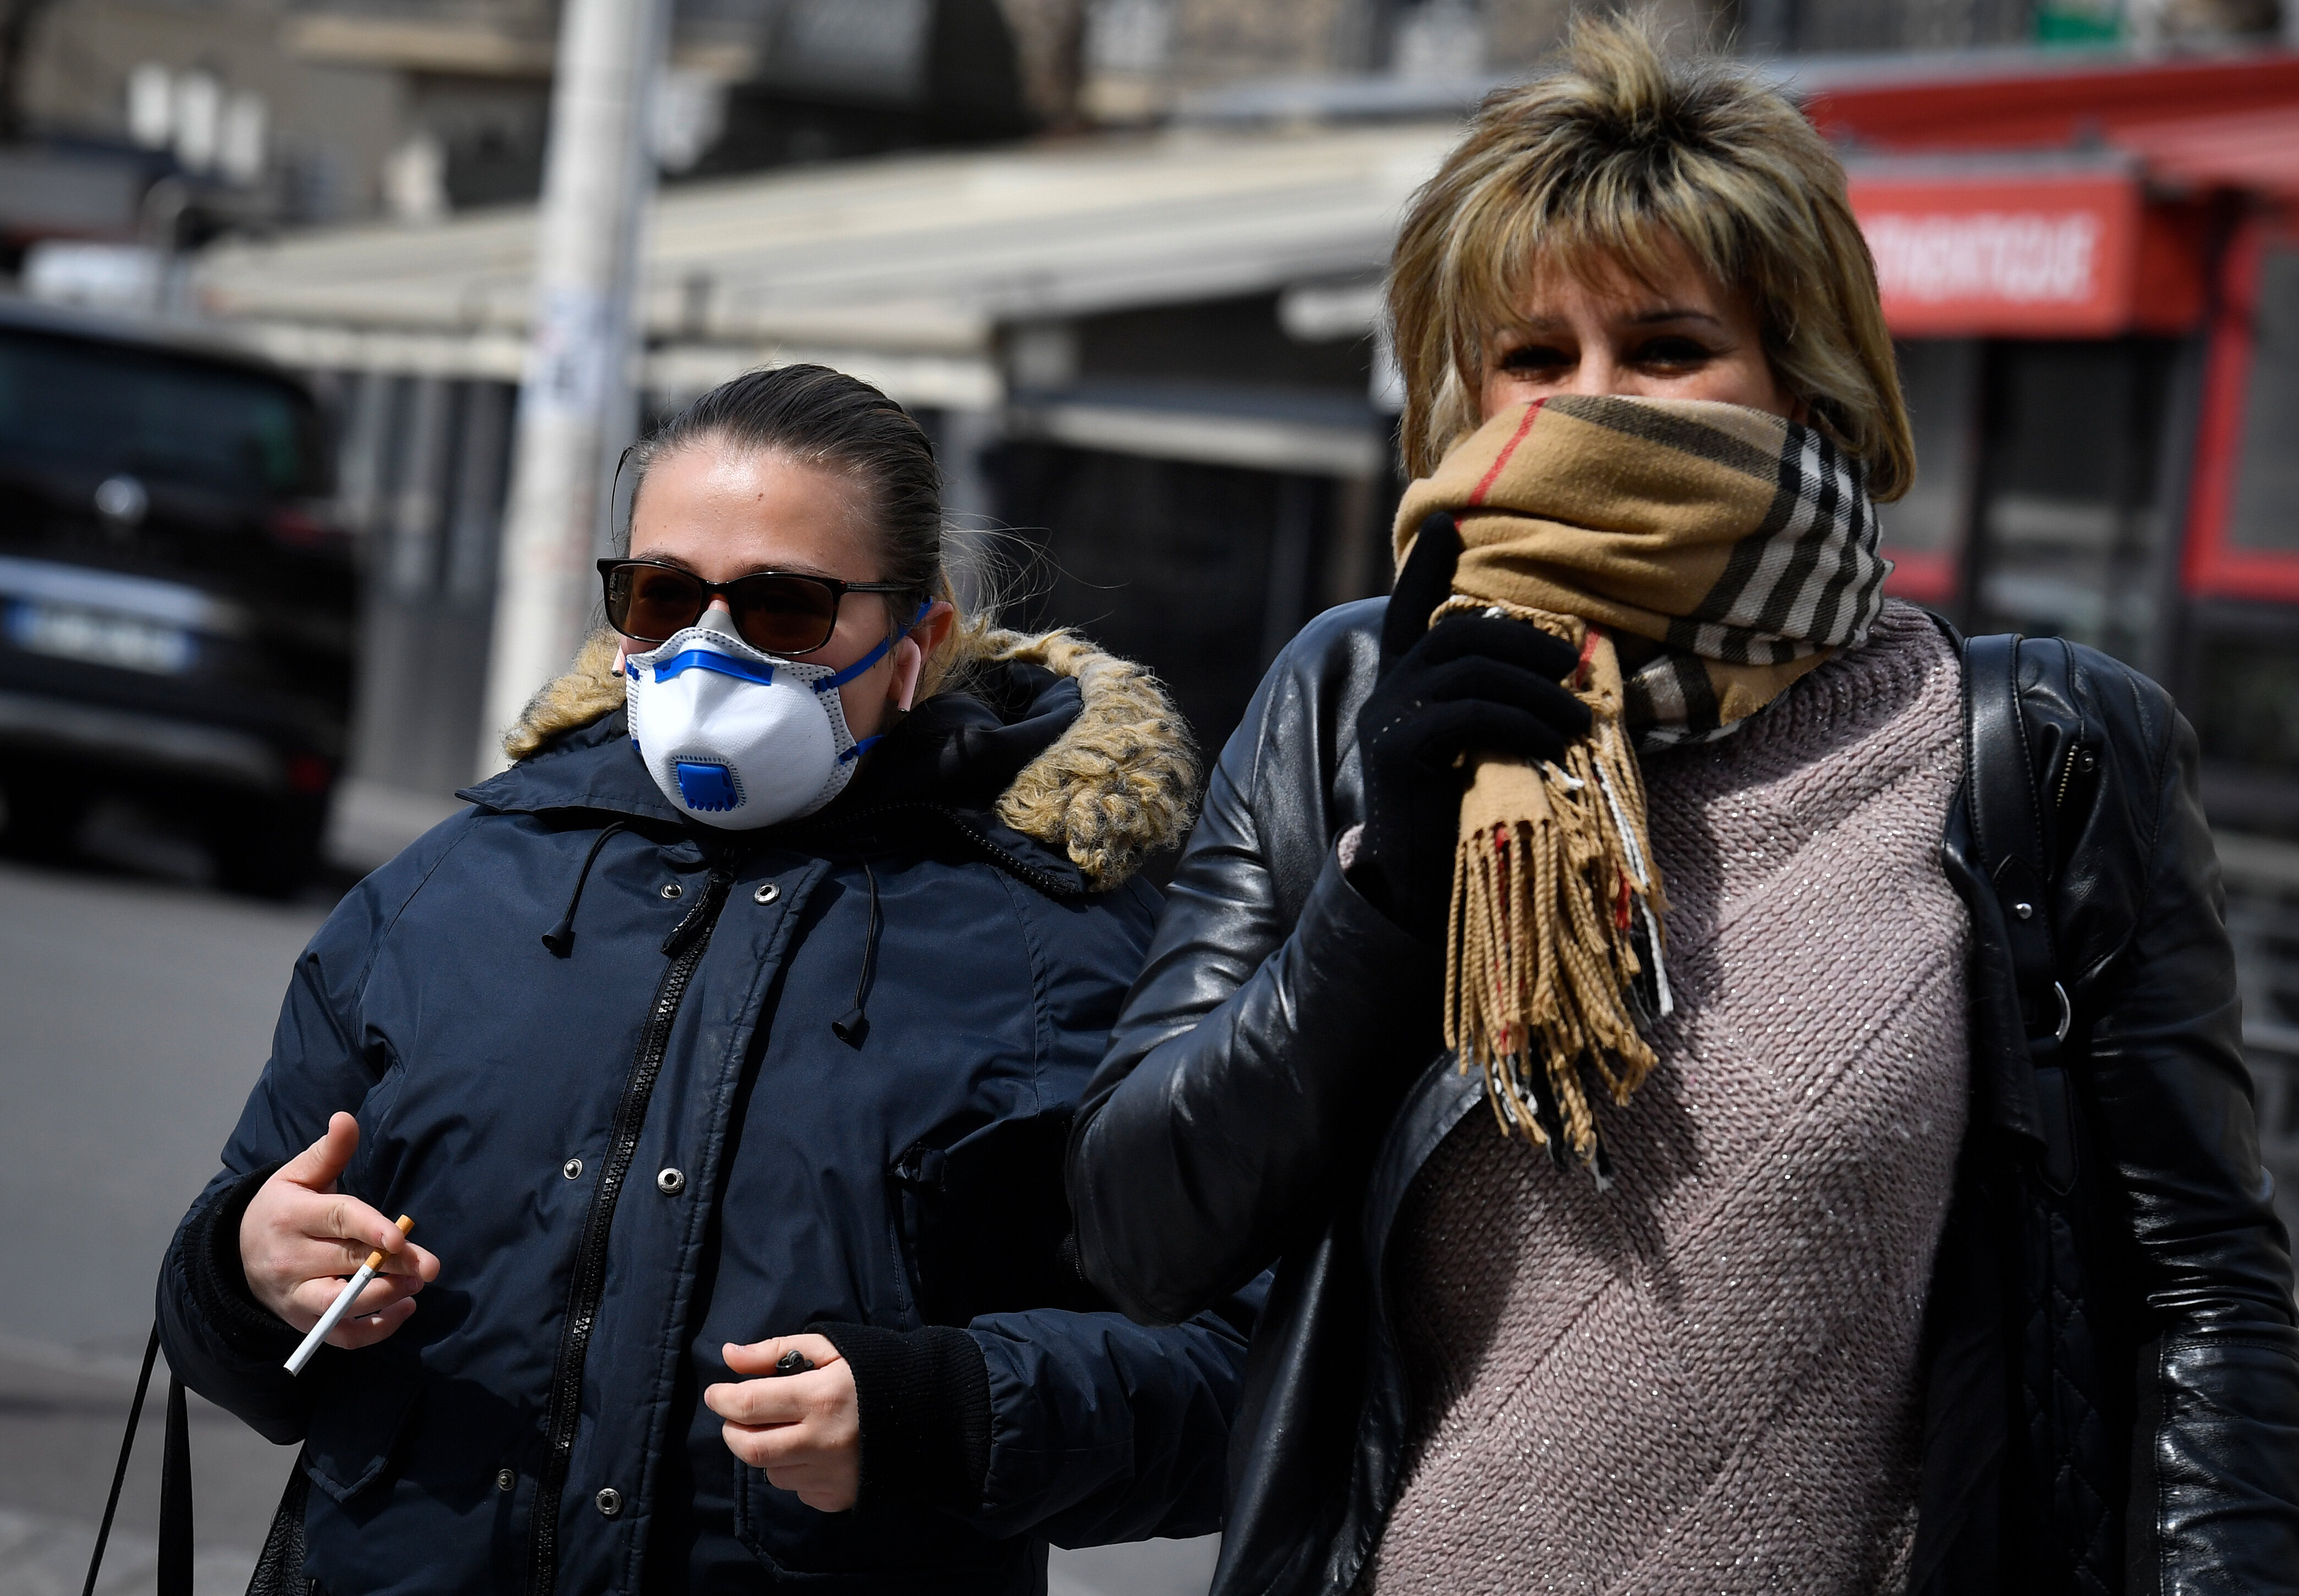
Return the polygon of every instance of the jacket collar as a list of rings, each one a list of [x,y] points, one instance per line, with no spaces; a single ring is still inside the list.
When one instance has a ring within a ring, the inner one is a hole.
[[[971,690],[941,693],[900,722],[871,752],[846,790],[820,814],[756,835],[867,851],[897,843],[925,815],[939,815],[1017,875],[1053,896],[1068,897],[1089,889],[1081,872],[1065,853],[1007,824],[996,815],[997,804],[1024,769],[1052,748],[1080,717],[1083,704],[1077,682],[1040,666],[1008,662],[983,671]],[[735,835],[697,825],[668,801],[649,775],[628,735],[625,710],[619,708],[560,736],[530,757],[457,796],[497,812],[534,814],[574,811],[664,823],[705,840]]]
[[[1065,850],[1008,825],[998,806],[1024,769],[1052,748],[1082,716],[1083,702],[1078,682],[1040,666],[1008,662],[982,672],[970,690],[940,693],[901,721],[875,749],[845,792],[821,813],[791,829],[801,834],[865,849],[895,844],[921,813],[932,813],[1025,882],[1058,898],[1081,895],[1089,889],[1083,875]]]
[[[649,775],[629,737],[624,712],[619,707],[600,719],[564,733],[538,752],[494,777],[457,792],[459,798],[497,812],[536,814],[569,810],[590,810],[615,816],[661,822],[689,830],[688,819],[666,799]]]
[[[867,825],[933,810],[1031,885],[1055,895],[1115,889],[1150,856],[1179,845],[1192,822],[1199,777],[1199,758],[1186,726],[1149,673],[1067,631],[1031,634],[992,629],[962,633],[959,687],[930,697],[876,748],[845,794],[816,818],[758,833],[759,837],[816,835],[854,848],[875,835]],[[571,670],[538,693],[504,742],[515,768],[460,795],[503,812],[586,810],[696,830],[657,791],[628,745],[613,633],[601,631],[586,645]]]

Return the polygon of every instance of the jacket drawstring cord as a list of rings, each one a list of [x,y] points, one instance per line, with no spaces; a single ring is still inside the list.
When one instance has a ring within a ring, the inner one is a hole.
[[[880,906],[879,890],[872,866],[867,859],[860,862],[868,889],[868,912],[863,955],[852,1008],[832,1022],[831,1030],[840,1040],[859,1049],[867,1037],[869,1024],[865,1008],[868,989],[874,971],[876,945],[880,930]]]
[[[573,922],[592,867],[607,840],[618,831],[631,829],[629,822],[617,821],[605,827],[590,848],[564,913],[555,926],[541,937],[542,944],[554,955],[562,959],[569,956],[574,939]]]

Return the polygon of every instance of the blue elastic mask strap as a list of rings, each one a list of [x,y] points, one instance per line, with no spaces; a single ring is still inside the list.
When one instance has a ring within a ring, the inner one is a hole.
[[[899,640],[916,625],[932,606],[933,600],[929,599],[923,603],[909,623],[884,640],[867,654],[843,670],[816,683],[816,691],[826,691],[841,687],[870,669],[887,654]]]
[[[817,682],[814,685],[818,692],[832,690],[859,676],[872,667],[889,652],[896,639],[890,636],[852,665],[832,675]]]
[[[839,763],[843,764],[855,760],[875,745],[884,740],[885,733],[876,733],[857,740],[853,747],[839,757]]]

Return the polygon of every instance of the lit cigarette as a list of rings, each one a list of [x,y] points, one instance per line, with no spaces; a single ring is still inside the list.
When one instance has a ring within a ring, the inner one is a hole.
[[[287,1372],[298,1375],[322,1343],[342,1319],[365,1286],[370,1282],[385,1261],[386,1252],[378,1248],[347,1282],[340,1293],[285,1364]],[[403,1236],[409,1234],[414,1222],[411,1216],[402,1215],[395,1223]]]

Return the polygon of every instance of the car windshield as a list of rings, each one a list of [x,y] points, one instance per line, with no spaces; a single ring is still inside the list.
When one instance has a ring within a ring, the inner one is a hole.
[[[307,399],[291,385],[226,366],[94,341],[0,331],[0,451],[31,463],[58,463],[271,495],[318,494],[326,489],[319,418]]]

